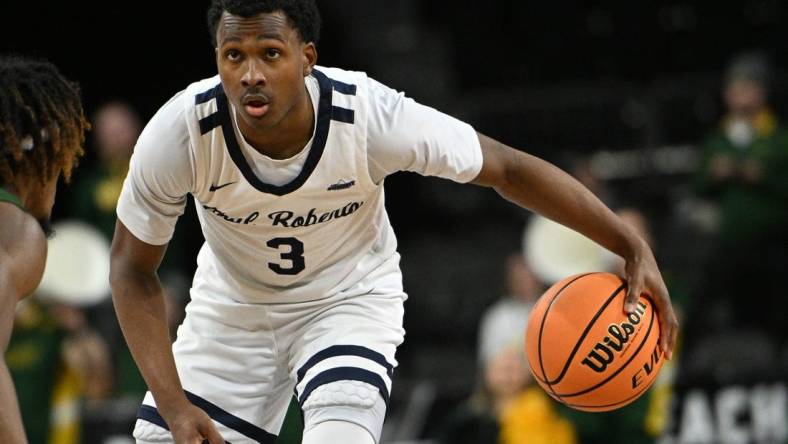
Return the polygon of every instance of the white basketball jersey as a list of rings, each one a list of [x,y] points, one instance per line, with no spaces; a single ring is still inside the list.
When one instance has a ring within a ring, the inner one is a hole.
[[[136,237],[156,245],[168,241],[171,230],[188,193],[193,194],[206,243],[200,251],[193,288],[201,295],[221,297],[248,303],[278,303],[316,300],[347,290],[384,264],[397,268],[398,260],[395,238],[384,207],[383,181],[375,182],[370,174],[368,151],[370,113],[375,111],[377,120],[408,120],[403,117],[389,118],[381,106],[371,112],[370,88],[386,88],[361,73],[318,67],[312,73],[319,86],[314,135],[301,172],[289,182],[276,186],[254,172],[242,150],[243,139],[233,121],[233,113],[218,76],[191,85],[161,110],[179,106],[176,117],[154,117],[139,141],[118,207],[118,217]],[[401,152],[404,158],[427,159],[401,168],[466,181],[472,179],[481,167],[481,154],[476,136],[470,126],[404,98],[396,95],[397,111],[418,121],[419,129],[411,125],[396,134],[398,128],[375,130],[385,137],[413,146],[418,153]],[[186,171],[170,174],[168,168],[150,166],[168,161],[161,149],[172,149],[182,157],[171,169],[188,162]],[[169,119],[179,124],[185,120],[187,129],[174,143],[167,138]],[[173,185],[158,186],[168,181],[177,184],[185,182],[188,188],[172,191]],[[407,135],[416,134],[425,143],[411,143]]]
[[[198,176],[193,193],[206,242],[200,254],[195,286],[230,294],[232,298],[252,302],[292,302],[318,299],[337,292],[356,282],[396,253],[396,242],[384,208],[383,187],[373,183],[368,172],[365,144],[366,101],[357,99],[364,94],[365,79],[347,73],[333,72],[331,78],[317,69],[314,73],[320,87],[320,97],[312,146],[301,172],[294,180],[281,186],[270,185],[255,175],[243,155],[231,116],[227,98],[218,79],[193,85],[186,93],[194,96],[195,119],[187,120],[194,149],[196,171],[208,172]]]

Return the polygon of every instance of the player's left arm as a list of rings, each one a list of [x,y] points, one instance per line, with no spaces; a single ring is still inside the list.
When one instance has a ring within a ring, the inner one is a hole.
[[[493,188],[503,197],[516,204],[540,214],[582,234],[625,259],[626,263],[626,278],[629,285],[625,306],[627,312],[633,312],[640,294],[646,292],[652,295],[660,315],[660,346],[670,359],[675,343],[678,323],[665,285],[653,254],[646,242],[621,220],[592,193],[571,176],[555,166],[534,156],[514,149],[479,133],[483,157],[483,167],[472,183]]]
[[[22,227],[18,229],[0,230],[0,394],[0,443],[22,444],[27,443],[13,383],[5,359],[5,353],[9,343],[13,327],[17,302],[35,290],[42,277],[46,258],[46,240],[42,231],[29,215],[19,213],[17,209],[11,209],[9,205],[2,205],[0,209],[0,221],[10,227]]]
[[[15,308],[20,296],[11,283],[12,279],[8,273],[10,266],[4,258],[0,257],[0,410],[4,412],[0,416],[0,442],[21,443],[26,443],[25,435],[13,383],[5,359],[5,353],[9,342],[14,321]]]

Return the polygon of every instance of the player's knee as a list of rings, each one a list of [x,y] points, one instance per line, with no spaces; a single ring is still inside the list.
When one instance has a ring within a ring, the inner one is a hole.
[[[358,425],[367,430],[377,443],[379,439],[386,410],[386,404],[377,387],[362,381],[345,380],[331,382],[315,388],[304,402],[302,408],[304,413],[305,429],[307,431],[320,424],[329,421],[343,421]]]
[[[380,396],[378,389],[374,386],[363,381],[345,380],[327,383],[316,388],[303,403],[303,410],[336,406],[345,406],[363,409],[368,409],[373,407],[376,401]]]

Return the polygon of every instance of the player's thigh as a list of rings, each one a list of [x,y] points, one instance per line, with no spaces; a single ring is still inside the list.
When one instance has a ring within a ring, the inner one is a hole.
[[[218,309],[216,317],[193,309],[187,316],[178,333],[178,338],[173,348],[178,373],[187,398],[211,417],[220,433],[227,440],[234,443],[263,441],[279,433],[292,393],[293,384],[287,369],[287,359],[279,355],[272,331],[263,328],[253,329],[246,325],[230,325],[227,320],[232,317],[220,317]],[[145,395],[133,436],[141,441],[166,442],[171,439],[150,392]],[[244,310],[255,310],[249,306]],[[266,314],[260,313],[261,319]]]

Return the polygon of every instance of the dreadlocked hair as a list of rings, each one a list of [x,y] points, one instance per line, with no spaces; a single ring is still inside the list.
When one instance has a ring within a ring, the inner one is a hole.
[[[32,176],[45,183],[61,171],[67,183],[80,156],[84,153],[83,148],[85,132],[91,127],[85,117],[81,102],[79,86],[65,79],[54,65],[49,62],[11,56],[0,56],[0,185],[13,183],[19,176]]]

